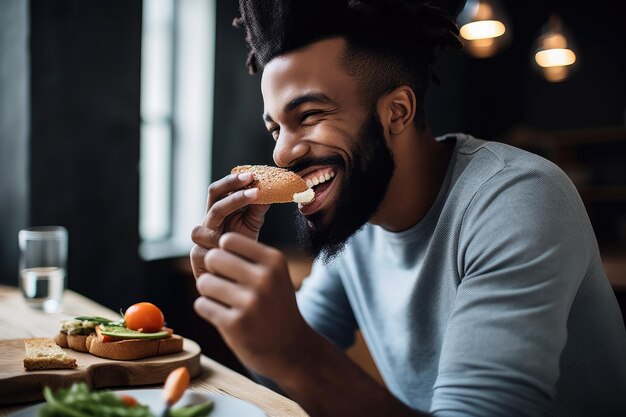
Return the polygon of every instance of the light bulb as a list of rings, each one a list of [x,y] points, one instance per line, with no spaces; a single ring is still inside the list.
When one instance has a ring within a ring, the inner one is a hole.
[[[511,35],[510,25],[502,7],[496,0],[468,0],[463,9],[457,18],[457,23],[460,27],[460,34],[467,52],[473,56],[479,58],[486,58],[492,56],[501,50],[509,43]]]
[[[553,14],[549,19],[537,41],[537,46],[534,55],[534,62],[546,80],[552,82],[557,82],[564,81],[571,73],[577,60],[576,54],[572,48],[570,36],[565,35],[561,19],[557,16]]]

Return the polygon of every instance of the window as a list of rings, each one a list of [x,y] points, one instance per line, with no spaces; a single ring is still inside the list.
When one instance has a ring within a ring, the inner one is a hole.
[[[141,96],[140,221],[139,229],[141,240],[140,254],[146,260],[187,255],[192,245],[190,235],[193,226],[201,222],[205,209],[206,194],[210,179],[215,31],[215,0],[144,0],[142,45]]]

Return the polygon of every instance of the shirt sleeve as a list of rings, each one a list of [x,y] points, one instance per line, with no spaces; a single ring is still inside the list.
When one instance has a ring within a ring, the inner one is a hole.
[[[595,237],[586,226],[588,219],[575,188],[562,172],[555,168],[550,172],[519,174],[499,173],[484,184],[465,211],[459,239],[457,263],[460,279],[454,306],[444,338],[431,410],[435,416],[542,416],[551,414],[550,408],[559,374],[559,359],[567,339],[567,321],[571,305],[589,264],[591,243]]]
[[[307,323],[317,331],[343,350],[351,346],[354,342],[357,325],[351,308],[338,272],[332,262],[326,265],[317,259],[313,264],[311,275],[305,279],[297,295],[298,304],[300,311]]]

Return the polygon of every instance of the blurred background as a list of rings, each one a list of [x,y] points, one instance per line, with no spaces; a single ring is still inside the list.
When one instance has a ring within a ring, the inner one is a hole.
[[[245,66],[247,52],[243,33],[230,25],[238,13],[235,0],[1,0],[0,9],[0,284],[18,286],[18,230],[26,226],[59,224],[69,229],[68,287],[116,311],[146,299],[160,306],[176,332],[199,342],[205,354],[237,370],[242,369],[214,330],[192,312],[196,292],[188,260],[191,228],[202,221],[208,184],[230,172],[231,166],[247,163],[270,163],[273,143],[261,120],[260,76],[248,76]],[[625,40],[626,14],[622,2],[549,0],[461,2],[439,0],[440,5],[459,17],[466,50],[440,52],[436,70],[443,83],[431,87],[427,100],[428,120],[435,134],[463,131],[484,139],[509,143],[542,154],[562,167],[578,187],[596,231],[607,273],[624,310],[626,293],[626,53]],[[309,262],[295,245],[293,204],[271,207],[260,239],[287,252],[296,286],[308,272]]]

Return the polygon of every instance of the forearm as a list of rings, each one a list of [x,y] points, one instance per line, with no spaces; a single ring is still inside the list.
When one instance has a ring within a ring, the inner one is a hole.
[[[373,379],[342,352],[323,337],[316,334],[311,339],[311,344],[299,357],[298,363],[290,366],[290,371],[277,379],[282,389],[297,402],[313,417],[342,416],[357,416],[361,417],[391,415],[400,417],[405,416],[426,416],[427,414],[417,412],[409,408],[393,396],[388,390]]]

